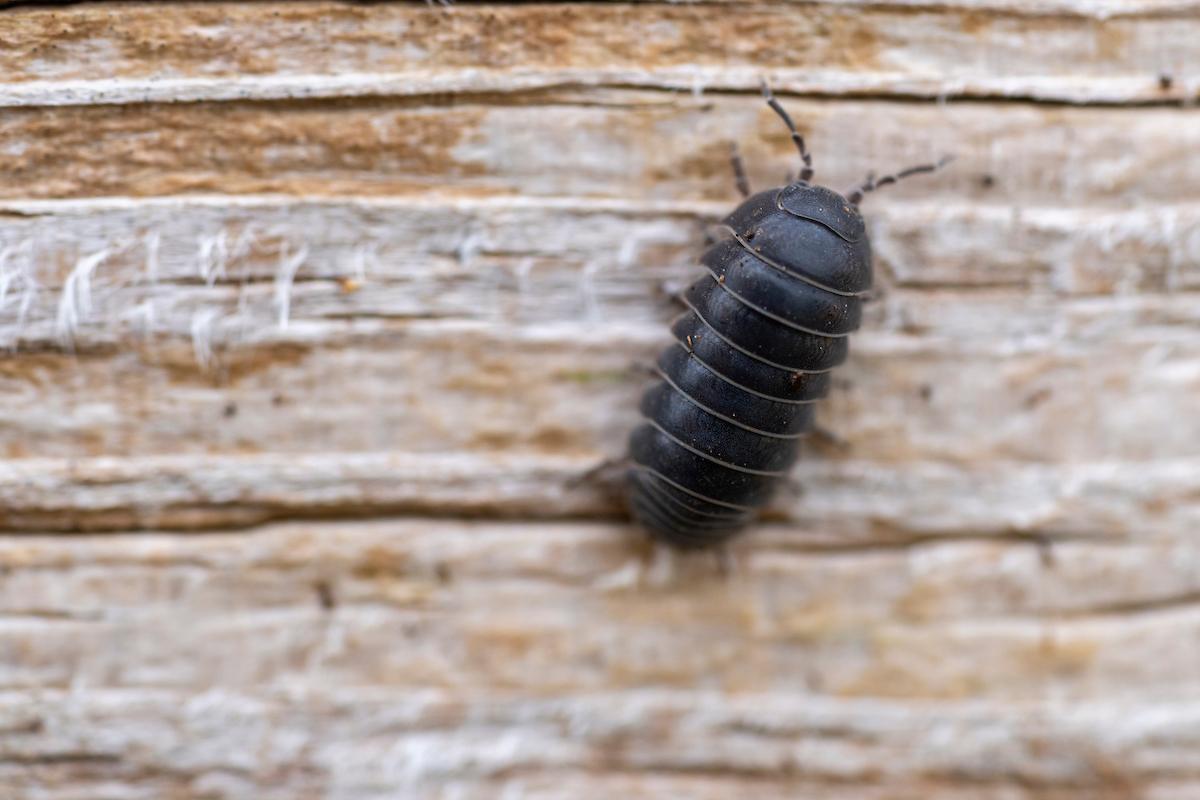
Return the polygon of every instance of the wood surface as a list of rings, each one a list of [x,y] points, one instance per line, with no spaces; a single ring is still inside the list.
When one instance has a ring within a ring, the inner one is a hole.
[[[0,795],[4,800],[510,798],[813,798],[817,800],[1192,800],[1200,792],[1200,6],[1192,0],[828,2],[481,4],[273,2],[0,4]],[[819,420],[833,438],[813,442],[762,525],[732,548],[727,564],[650,549],[603,487],[573,479],[600,459],[621,454],[645,379],[636,369],[668,342],[669,288],[694,276],[707,229],[737,202],[727,156],[736,140],[756,186],[777,185],[796,159],[785,131],[757,94],[767,77],[807,137],[820,181],[844,191],[868,174],[955,154],[948,170],[873,194],[863,205],[876,255],[877,291]]]

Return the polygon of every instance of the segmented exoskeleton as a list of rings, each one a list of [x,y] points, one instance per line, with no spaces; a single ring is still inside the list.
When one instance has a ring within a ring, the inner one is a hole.
[[[634,518],[656,538],[681,549],[719,545],[750,522],[797,459],[799,441],[812,426],[814,402],[828,393],[831,371],[847,358],[849,334],[859,327],[862,298],[872,284],[871,254],[865,226],[857,206],[866,193],[907,176],[936,170],[942,163],[917,166],[877,179],[872,176],[845,195],[812,183],[812,159],[788,114],[764,85],[765,100],[787,125],[803,162],[797,181],[752,195],[735,149],[733,156],[734,171],[744,202],[722,221],[726,237],[709,248],[700,261],[707,272],[681,295],[687,310],[671,324],[675,343],[662,352],[657,362],[658,381],[641,399],[642,422],[630,440],[629,497]]]

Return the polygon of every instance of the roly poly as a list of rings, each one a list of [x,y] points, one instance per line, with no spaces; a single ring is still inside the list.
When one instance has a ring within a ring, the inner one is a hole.
[[[802,160],[798,178],[784,186],[752,195],[735,149],[732,160],[737,184],[744,200],[721,224],[727,237],[712,245],[700,259],[706,273],[681,294],[687,310],[670,326],[675,342],[659,355],[656,370],[659,380],[643,394],[640,409],[644,421],[631,434],[626,493],[634,519],[655,539],[685,550],[721,545],[751,522],[795,463],[801,438],[812,428],[814,402],[827,395],[831,371],[848,356],[848,336],[859,327],[862,298],[872,285],[871,248],[858,204],[866,193],[913,174],[934,171],[949,160],[918,166],[876,179],[873,175],[844,195],[813,183],[812,158],[788,114],[764,84],[764,97],[788,128]]]

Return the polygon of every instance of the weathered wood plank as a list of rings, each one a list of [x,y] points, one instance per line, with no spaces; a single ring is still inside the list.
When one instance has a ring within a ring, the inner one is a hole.
[[[646,379],[632,370],[670,342],[665,323],[618,322],[516,326],[460,322],[328,323],[298,321],[282,332],[259,334],[260,344],[214,344],[207,363],[197,363],[196,344],[183,341],[132,343],[83,355],[31,353],[0,360],[0,449],[12,458],[216,453],[421,451],[588,453],[616,452],[637,420],[637,398]],[[1141,305],[1122,302],[1023,308],[1019,298],[981,298],[941,292],[928,297],[892,296],[878,329],[859,334],[852,362],[841,372],[833,396],[817,408],[820,420],[843,440],[840,456],[881,461],[940,460],[968,464],[998,459],[1052,462],[1189,457],[1200,432],[1191,409],[1200,379],[1200,344],[1191,333],[1196,323],[1192,299]],[[971,334],[971,317],[996,321]],[[310,313],[302,292],[292,306],[300,314]],[[1144,326],[1139,335],[1124,334],[1129,321]]]
[[[89,5],[66,9],[22,9],[6,13],[4,47],[0,52],[0,105],[54,105],[429,94],[439,92],[508,92],[583,84],[684,89],[754,90],[764,74],[786,91],[833,95],[887,94],[929,97],[1024,97],[1073,102],[1159,102],[1195,98],[1200,81],[1187,71],[1200,25],[1192,2],[1067,2],[1051,4],[1014,2],[948,3],[922,8],[857,3],[777,4],[596,4],[581,8],[554,4],[495,5],[466,3],[449,12],[414,5],[366,6],[338,3],[208,3]]]
[[[432,610],[478,600],[495,591],[517,606],[538,589],[562,594],[566,604],[586,604],[589,590],[684,613],[691,625],[717,624],[714,615],[671,606],[682,596],[700,595],[694,602],[739,605],[752,599],[763,636],[796,636],[804,610],[826,610],[831,627],[886,624],[941,626],[1039,620],[1068,628],[1110,618],[1116,620],[1188,609],[1200,587],[1200,560],[1187,533],[1175,540],[1143,536],[1124,541],[997,539],[991,541],[952,539],[875,546],[807,540],[786,525],[767,525],[732,546],[732,575],[724,575],[708,554],[657,560],[619,524],[473,521],[395,518],[366,521],[288,522],[235,531],[208,531],[204,536],[156,531],[90,536],[32,534],[0,538],[0,618],[13,622],[26,618],[119,622],[167,614],[211,615],[215,622],[233,606],[269,611],[383,606]]]
[[[218,615],[127,615],[119,621],[16,619],[0,623],[0,647],[22,657],[0,672],[0,685],[12,690],[71,687],[166,688],[328,686],[386,686],[467,691],[479,686],[535,693],[704,687],[726,692],[802,692],[847,697],[1034,701],[1051,697],[1074,700],[1100,696],[1129,701],[1195,700],[1200,687],[1195,666],[1200,615],[1193,609],[1069,624],[1010,621],[917,626],[837,618],[837,611],[815,605],[785,611],[794,615],[773,629],[746,628],[761,621],[752,615],[755,598],[705,602],[692,593],[659,606],[641,597],[584,599],[535,585],[522,592],[502,585],[427,611],[407,593],[427,591],[423,586],[398,585],[369,607],[348,607],[329,618],[312,600],[311,608],[258,609],[239,614],[230,605]],[[690,614],[711,614],[708,624],[692,623]]]
[[[9,205],[19,215],[0,224],[1,330],[19,352],[1,360],[0,449],[10,457],[409,450],[616,452],[633,422],[639,381],[627,369],[668,341],[664,322],[673,313],[656,284],[693,276],[704,221],[714,219],[716,206],[483,199],[425,207],[417,198],[304,203],[212,200],[44,202]],[[821,417],[850,445],[846,457],[887,461],[940,459],[966,463],[1000,459],[1068,460],[1189,457],[1197,376],[1196,310],[1189,295],[1158,295],[1194,283],[1200,261],[1172,232],[1190,230],[1200,217],[1191,206],[1163,208],[1157,216],[1076,210],[1023,216],[1031,225],[1014,229],[1009,214],[884,203],[873,217],[886,296],[871,306],[849,366]],[[1039,242],[1035,249],[1001,247],[1006,236]],[[1011,259],[993,273],[978,268],[975,259]],[[1116,292],[1114,297],[1069,298],[1080,291]],[[56,352],[64,342],[80,350],[78,357]],[[970,235],[982,241],[963,252]]]
[[[453,454],[392,452],[361,454],[333,453],[73,459],[16,459],[0,465],[0,527],[14,531],[79,529],[88,530],[236,525],[289,516],[398,513],[539,518],[620,513],[615,502],[593,486],[572,488],[571,481],[595,463],[595,457],[521,453]],[[1059,465],[992,463],[977,467],[926,462],[881,463],[804,459],[794,474],[806,490],[799,497],[781,495],[771,516],[791,520],[798,545],[880,543],[949,536],[1093,537],[1097,538],[1180,537],[1200,522],[1198,467],[1194,459]]]
[[[1170,15],[1188,15],[1197,10],[1197,4],[1192,0],[950,0],[932,3],[927,0],[891,0],[881,4],[924,9],[935,9],[946,8],[988,11],[1003,11],[1037,16],[1062,15],[1101,19],[1128,17]],[[877,0],[830,0],[837,3],[854,6],[870,6],[876,4]],[[727,0],[711,0],[711,2],[724,2]],[[800,2],[803,0],[785,0],[789,2]],[[739,2],[742,0],[728,0],[728,2]]]
[[[1200,28],[1196,0],[955,0],[935,5],[899,3],[463,4],[448,11],[415,4],[265,3],[96,4],[0,11],[0,344],[0,485],[0,794],[40,800],[210,798],[775,797],[861,800],[1192,799],[1200,790],[1200,565],[1193,534],[1200,522],[1200,420],[1192,407],[1200,389],[1200,173],[1192,59]],[[783,93],[816,151],[819,177],[840,189],[879,169],[957,153],[953,170],[870,199],[881,292],[821,418],[844,442],[807,455],[796,475],[806,491],[781,495],[761,526],[734,547],[729,576],[709,557],[672,558],[651,550],[599,487],[570,481],[602,455],[621,452],[640,384],[625,369],[666,341],[660,281],[693,275],[703,229],[732,203],[726,141],[741,141],[757,185],[776,184],[795,153],[754,89],[765,73]]]
[[[1190,543],[1060,544],[1046,552],[1033,543],[937,543],[901,550],[797,553],[789,547],[790,532],[778,528],[739,548],[734,578],[722,578],[711,556],[648,564],[619,526],[397,521],[362,524],[287,525],[210,537],[151,535],[94,539],[29,538],[0,542],[0,564],[12,572],[0,592],[0,649],[22,656],[0,667],[0,688],[87,686],[200,690],[218,684],[229,690],[337,685],[459,689],[486,686],[533,693],[688,688],[700,683],[732,692],[807,692],[818,696],[1062,700],[1104,695],[1108,700],[1200,697],[1196,636],[1200,626],[1200,564]]]
[[[572,797],[601,798],[622,786],[634,797],[680,796],[710,798],[751,793],[768,797],[881,798],[1066,798],[1085,795],[1110,800],[1136,795],[1157,800],[1186,797],[1199,784],[1191,751],[1198,737],[1197,708],[1189,703],[1129,705],[1109,701],[1081,705],[897,704],[768,695],[722,696],[709,692],[543,697],[386,692],[344,688],[253,694],[222,692],[192,695],[166,691],[94,691],[84,696],[48,690],[39,697],[6,694],[0,714],[25,727],[8,746],[5,769],[23,791],[69,786],[98,791],[133,786],[229,796],[373,798],[395,797],[398,788],[417,796],[482,798],[504,795],[560,798],[559,785],[581,791]],[[40,775],[25,764],[38,760],[47,764]],[[121,793],[88,796],[162,796]],[[37,794],[57,799],[81,795]]]
[[[727,142],[741,142],[757,186],[777,185],[796,157],[784,128],[757,95],[696,97],[692,95],[597,89],[506,98],[503,104],[469,96],[452,105],[431,105],[423,98],[366,98],[287,103],[232,102],[122,107],[14,108],[0,112],[0,137],[10,154],[0,198],[28,198],[211,192],[375,196],[432,191],[447,194],[596,195],[643,199],[732,199]],[[1192,155],[1200,148],[1200,110],[1171,108],[1115,109],[981,103],[901,103],[881,101],[796,99],[787,103],[815,152],[818,179],[840,189],[857,185],[870,170],[889,170],[955,153],[959,160],[936,179],[915,179],[887,190],[892,198],[937,197],[963,202],[1045,205],[1091,203],[1124,207],[1130,203],[1195,202],[1200,169]]]
[[[704,246],[704,231],[732,208],[733,200],[646,200],[555,197],[437,197],[406,195],[374,198],[288,199],[266,196],[11,201],[0,204],[0,324],[16,319],[29,286],[37,287],[25,304],[25,320],[55,316],[62,286],[82,262],[88,265],[95,302],[108,290],[159,283],[239,285],[274,280],[295,257],[295,280],[319,279],[401,284],[416,295],[417,306],[446,315],[451,310],[435,305],[459,285],[481,294],[485,285],[502,288],[521,283],[528,292],[542,293],[561,281],[590,281],[596,292],[628,286],[622,304],[634,302],[661,281],[687,278]],[[865,206],[880,284],[910,287],[1003,287],[1067,295],[1169,292],[1200,288],[1200,199],[1121,210],[1086,204],[1016,206],[1003,202],[911,201],[879,195]],[[482,315],[492,308],[479,301],[466,308],[452,306],[454,315]],[[349,293],[360,301],[371,292]]]
[[[1114,797],[1185,798],[1200,782],[1191,752],[1199,734],[1194,664],[1198,563],[1188,542],[1057,543],[1048,551],[1027,543],[929,543],[906,549],[799,552],[788,529],[768,528],[735,549],[735,575],[723,578],[709,559],[682,559],[671,570],[642,560],[623,526],[395,520],[367,523],[285,524],[237,534],[0,538],[0,650],[21,654],[0,670],[0,774],[15,797],[156,797],[172,792],[291,797],[383,798],[404,792],[428,797],[555,796],[603,797],[620,787],[634,797],[755,795],[847,798]]]

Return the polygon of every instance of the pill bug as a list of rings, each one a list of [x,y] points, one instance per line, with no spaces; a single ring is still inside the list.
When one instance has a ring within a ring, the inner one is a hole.
[[[947,161],[916,166],[877,179],[873,176],[844,195],[813,183],[812,159],[789,115],[764,84],[764,99],[786,125],[801,158],[801,170],[784,186],[752,195],[736,149],[731,154],[736,182],[744,200],[720,225],[726,237],[712,245],[700,259],[706,272],[679,297],[687,309],[670,326],[675,342],[660,353],[655,369],[658,381],[641,396],[642,421],[630,437],[626,492],[634,519],[653,537],[677,548],[690,549],[717,546],[749,524],[797,459],[800,439],[812,428],[814,403],[828,392],[831,371],[847,358],[849,335],[859,327],[863,297],[872,284],[870,245],[858,204],[867,193],[908,176],[935,171]]]

